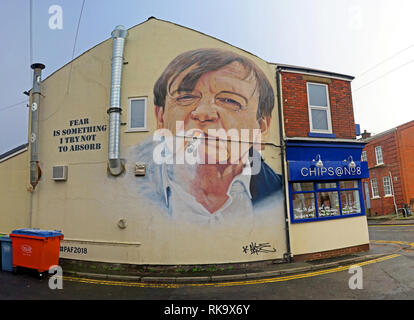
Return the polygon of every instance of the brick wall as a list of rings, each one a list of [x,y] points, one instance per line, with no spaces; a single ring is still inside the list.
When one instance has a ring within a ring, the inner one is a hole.
[[[353,254],[359,252],[364,252],[369,251],[370,247],[369,244],[364,244],[362,245],[361,245],[345,248],[326,251],[314,253],[304,254],[294,256],[293,259],[294,262],[308,261],[317,260],[335,257],[343,256]]]
[[[414,121],[405,124],[398,127],[397,130],[398,145],[400,157],[402,177],[403,201],[411,206],[411,209],[414,213]]]
[[[369,189],[371,206],[370,215],[384,215],[394,213],[395,209],[393,197],[385,196],[383,180],[383,176],[389,176],[390,171],[391,172],[396,204],[398,208],[402,207],[404,202],[403,200],[402,179],[400,167],[400,155],[396,132],[395,130],[389,133],[382,135],[377,138],[372,140],[366,145],[364,149],[367,153],[367,158],[370,178],[362,181],[369,181]],[[384,165],[377,165],[375,150],[376,146],[381,146]],[[371,179],[376,178],[378,186],[379,198],[373,198],[371,184]]]
[[[333,134],[336,134],[336,138],[355,139],[355,126],[350,82],[349,81],[310,76],[296,73],[285,72],[281,72],[282,101],[285,131],[286,137],[307,137],[310,129],[307,94],[307,82],[317,82],[327,84],[329,95],[332,125]]]

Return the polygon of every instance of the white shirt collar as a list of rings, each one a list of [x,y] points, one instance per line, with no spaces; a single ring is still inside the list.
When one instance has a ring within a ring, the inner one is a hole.
[[[250,192],[251,170],[251,166],[248,160],[244,167],[242,172],[233,179],[228,188],[227,194],[231,200],[231,190],[235,182],[240,182],[244,187],[250,199],[253,199]],[[170,179],[167,173],[166,166],[165,164],[162,164],[162,178],[164,197],[167,208],[169,206],[168,189],[172,190],[171,186],[174,182],[170,181]],[[189,197],[194,198],[192,195],[182,190],[183,195],[188,198]]]

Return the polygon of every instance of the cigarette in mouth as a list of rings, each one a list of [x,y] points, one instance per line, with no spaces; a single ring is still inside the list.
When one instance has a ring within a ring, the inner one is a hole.
[[[199,138],[201,138],[202,134],[202,132],[200,131],[195,131],[192,137],[192,141],[189,142],[187,149],[186,148],[187,153],[192,153],[197,147],[199,143]]]

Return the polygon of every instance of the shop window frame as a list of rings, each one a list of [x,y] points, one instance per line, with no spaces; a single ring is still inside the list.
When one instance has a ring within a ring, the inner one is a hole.
[[[350,217],[365,216],[365,208],[363,199],[362,184],[362,179],[353,179],[349,180],[343,179],[341,180],[332,180],[310,181],[289,181],[289,199],[290,217],[291,223],[300,223],[320,221],[339,219],[349,218]],[[294,214],[293,205],[293,194],[302,194],[305,193],[314,193],[315,209],[315,218],[307,218],[299,219],[295,218]],[[327,216],[319,217],[319,211],[318,200],[317,196],[318,192],[331,192],[329,191],[338,192],[338,200],[339,204],[340,214],[335,216]],[[342,209],[341,196],[340,191],[358,191],[360,206],[360,212],[351,214],[343,214]],[[312,191],[293,191],[293,183],[308,183],[313,183],[313,187],[314,187]],[[358,181],[358,187],[352,188],[340,188],[339,181]],[[317,188],[317,185],[323,183],[336,183],[336,188]]]

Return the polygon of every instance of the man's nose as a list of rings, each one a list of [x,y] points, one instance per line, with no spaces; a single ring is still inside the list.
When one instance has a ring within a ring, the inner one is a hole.
[[[216,109],[214,105],[214,102],[202,99],[199,104],[191,113],[191,117],[193,120],[197,120],[202,122],[209,121],[214,121],[218,119],[218,114]]]

